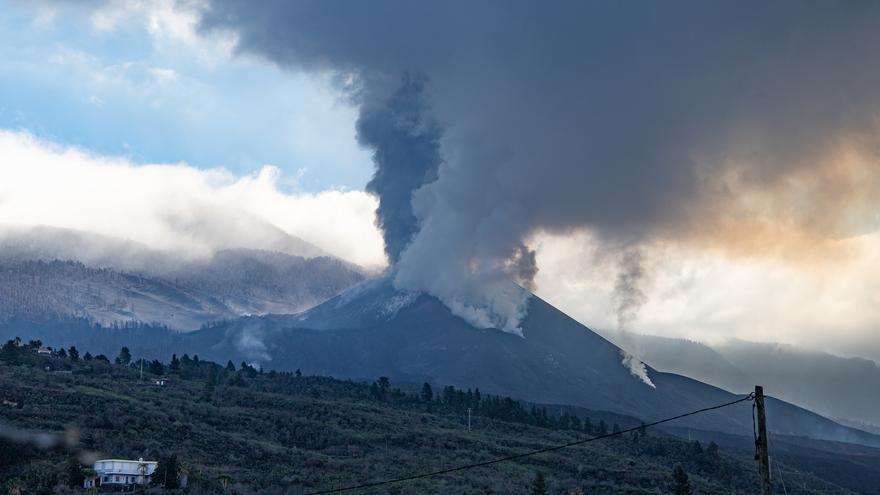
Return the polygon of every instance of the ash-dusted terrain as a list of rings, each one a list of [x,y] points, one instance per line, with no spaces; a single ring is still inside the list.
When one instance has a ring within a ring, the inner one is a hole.
[[[0,238],[0,320],[19,317],[84,318],[103,325],[138,322],[163,325],[176,330],[194,330],[206,323],[246,315],[299,312],[322,302],[364,278],[362,270],[344,261],[319,253],[315,247],[300,249],[314,257],[251,249],[230,249],[218,251],[209,256],[188,258],[147,248],[134,243],[114,240],[66,230],[40,229]]]

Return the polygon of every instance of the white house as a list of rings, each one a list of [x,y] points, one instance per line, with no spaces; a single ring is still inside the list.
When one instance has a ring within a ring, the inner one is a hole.
[[[138,460],[129,460],[111,459],[99,460],[95,462],[94,467],[95,475],[91,477],[87,477],[84,483],[84,488],[91,488],[96,486],[105,485],[125,486],[132,485],[145,485],[149,484],[150,480],[158,465],[157,461],[145,461],[141,458]]]

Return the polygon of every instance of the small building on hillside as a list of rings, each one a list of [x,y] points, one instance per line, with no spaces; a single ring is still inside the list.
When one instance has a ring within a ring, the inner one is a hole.
[[[37,353],[41,355],[52,355],[53,351],[49,348],[42,346],[41,346],[37,349]]]
[[[165,377],[158,377],[160,378],[155,378],[152,380],[154,385],[159,386],[166,386],[166,385],[170,384],[170,382],[169,378]]]
[[[145,461],[141,458],[137,460],[106,459],[96,461],[93,467],[94,475],[86,477],[83,486],[89,488],[105,485],[119,487],[123,486],[146,485],[150,483],[151,477],[156,470],[158,465],[157,461]]]

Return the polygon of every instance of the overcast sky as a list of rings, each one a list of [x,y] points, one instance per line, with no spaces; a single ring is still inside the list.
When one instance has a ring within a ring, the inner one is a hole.
[[[222,211],[237,222],[261,222],[312,242],[326,251],[370,267],[386,264],[381,233],[374,225],[375,198],[363,192],[374,171],[370,151],[357,142],[358,103],[346,89],[346,73],[332,64],[297,68],[261,45],[241,50],[244,29],[199,29],[203,2],[96,2],[83,8],[65,3],[0,1],[0,213],[0,225],[55,225],[124,237],[165,249],[210,249],[220,246],[214,238],[183,239],[168,226],[167,217]],[[702,188],[692,203],[705,211],[723,203],[738,215],[704,217],[668,198],[642,205],[641,215],[660,218],[651,236],[639,237],[636,249],[609,224],[596,218],[604,213],[593,204],[572,207],[571,218],[552,222],[542,218],[514,233],[517,241],[536,254],[535,292],[589,326],[612,328],[619,323],[620,250],[638,249],[643,272],[637,286],[643,297],[629,325],[634,331],[716,342],[729,337],[789,343],[844,355],[880,359],[880,211],[873,200],[880,178],[876,156],[855,146],[834,150],[833,166],[816,170],[793,166],[780,181],[747,168],[725,177],[724,188],[762,180],[774,187],[751,186],[728,196],[714,183],[715,203]],[[438,120],[446,126],[466,104],[442,92],[462,81],[439,74],[437,89]],[[783,156],[794,163],[815,157],[824,128],[799,136],[806,151],[784,149]],[[241,242],[255,248],[265,241],[259,228],[242,234]],[[450,140],[462,142],[464,130],[483,124],[475,120],[450,129]],[[843,196],[858,198],[858,208],[844,208],[831,219]],[[674,220],[648,211],[664,205],[676,210]],[[550,201],[525,204],[534,210],[548,203],[547,217],[560,217]],[[608,218],[618,215],[621,223],[632,222],[628,212],[608,210]],[[858,123],[878,114],[872,109],[859,111]],[[828,225],[833,232],[817,242],[816,231]],[[719,151],[709,145],[688,152],[712,154]],[[454,174],[456,156],[449,155],[447,176]],[[559,194],[577,196],[576,181]],[[690,140],[703,134],[675,128]],[[821,186],[828,182],[836,185],[833,198]],[[682,223],[698,217],[706,221],[697,227]],[[664,146],[653,141],[625,146]],[[522,181],[528,174],[512,175],[509,182]],[[505,123],[502,135],[517,136]],[[590,213],[575,219],[579,207]],[[671,190],[670,197],[692,189]],[[841,120],[841,129],[856,125]],[[557,145],[552,135],[545,146]]]

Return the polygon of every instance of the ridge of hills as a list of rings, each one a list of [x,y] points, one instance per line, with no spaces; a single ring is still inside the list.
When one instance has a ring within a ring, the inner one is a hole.
[[[341,260],[324,256],[308,258],[280,253],[245,249],[219,251],[206,259],[181,261],[172,268],[166,266],[150,270],[132,271],[111,267],[90,266],[79,261],[52,259],[19,259],[15,257],[0,257],[0,319],[19,317],[81,317],[105,325],[127,322],[154,323],[178,330],[193,330],[209,322],[252,314],[293,313],[314,306],[364,278],[361,270]]]
[[[723,390],[677,374],[660,372],[648,366],[648,375],[657,388],[650,387],[633,376],[621,362],[621,349],[536,296],[530,298],[527,314],[521,323],[523,337],[492,329],[478,330],[454,315],[436,298],[423,294],[408,293],[395,290],[388,279],[369,280],[299,315],[237,319],[182,336],[210,359],[232,356],[280,369],[295,367],[325,375],[357,378],[384,375],[404,381],[430,381],[470,387],[541,403],[567,404],[639,417],[646,420],[671,414],[677,410],[701,407],[707,403],[729,401],[734,396]],[[777,433],[880,446],[880,437],[842,425],[781,400],[769,399],[768,412],[779,419],[774,427]],[[690,427],[747,435],[752,432],[751,411],[745,406],[693,419]]]
[[[427,295],[397,292],[387,279],[369,280],[301,314],[252,316],[219,322],[193,332],[181,333],[134,324],[118,329],[99,327],[85,320],[56,321],[16,320],[0,326],[0,337],[11,338],[17,335],[70,345],[85,345],[109,356],[125,344],[141,357],[163,358],[174,352],[185,352],[216,361],[243,361],[282,372],[300,369],[311,374],[360,379],[386,375],[396,381],[441,383],[462,387],[477,387],[486,392],[544,404],[566,404],[652,420],[735,398],[731,393],[683,376],[646,369],[656,388],[643,384],[621,364],[621,349],[538,298],[532,297],[522,326],[524,338],[492,329],[477,330],[453,314],[437,299]],[[770,397],[767,408],[773,420],[769,426],[775,434],[880,446],[880,437],[843,425],[791,404]],[[685,421],[685,427],[749,436],[752,432],[751,410],[746,404]]]
[[[880,390],[880,366],[877,362],[863,358],[844,358],[825,352],[805,350],[789,345],[750,342],[733,339],[723,343],[710,345],[683,339],[634,334],[632,338],[637,342],[643,359],[659,369],[688,376],[734,392],[747,392],[753,384],[760,383],[775,391],[779,398],[796,403],[831,418],[839,418],[852,425],[876,433],[880,432],[880,410],[877,406],[877,395]],[[601,332],[613,342],[616,336],[614,332]]]
[[[161,326],[187,331],[221,321],[222,332],[237,334],[208,344],[245,359],[263,361],[273,358],[261,336],[276,327],[341,330],[376,326],[416,299],[417,294],[396,291],[381,279],[364,282],[364,270],[337,259],[320,255],[316,247],[290,241],[284,249],[290,252],[302,252],[304,256],[248,249],[224,249],[208,257],[182,258],[133,242],[78,231],[45,227],[0,228],[0,325],[11,331],[30,319],[36,327],[53,320],[67,329],[79,317],[106,327]],[[643,360],[658,370],[684,375],[727,390],[746,393],[757,382],[776,392],[778,397],[817,412],[849,426],[877,433],[880,415],[872,398],[880,380],[880,366],[869,360],[843,357],[771,344],[735,342],[710,347],[696,342],[634,334]],[[306,310],[343,291],[333,303]],[[617,345],[615,333],[599,331],[601,335]],[[270,366],[284,365],[277,359]],[[294,317],[283,316],[305,310]],[[241,323],[230,322],[244,316]]]
[[[222,366],[186,355],[169,363],[149,363],[146,377],[170,376],[170,383],[162,388],[140,379],[135,365],[111,364],[103,355],[87,360],[36,354],[36,347],[11,345],[0,352],[0,397],[3,422],[24,432],[77,433],[79,445],[46,451],[0,439],[0,478],[30,492],[72,493],[64,485],[77,483],[82,455],[165,460],[175,454],[188,479],[187,493],[217,493],[224,478],[231,481],[230,488],[240,494],[300,494],[319,489],[393,477],[489,459],[583,438],[616,421],[635,421],[625,417],[574,409],[555,416],[553,409],[448,387],[426,394],[422,387],[398,385],[381,379],[371,383],[289,373],[262,372],[245,364]],[[757,489],[757,473],[750,452],[675,438],[652,428],[642,433],[610,438],[573,448],[479,469],[479,477],[467,471],[387,487],[387,494],[458,493],[468,494],[527,493],[536,471],[545,473],[553,493],[655,494],[672,491],[674,466],[681,466],[689,473],[691,486],[701,493],[754,493]],[[800,464],[790,464],[780,456],[790,494],[878,493],[870,477],[847,478],[848,488]],[[860,453],[864,462],[880,457],[880,451],[864,448]],[[473,428],[468,431],[465,408],[474,410]],[[585,427],[590,414],[593,426]]]

